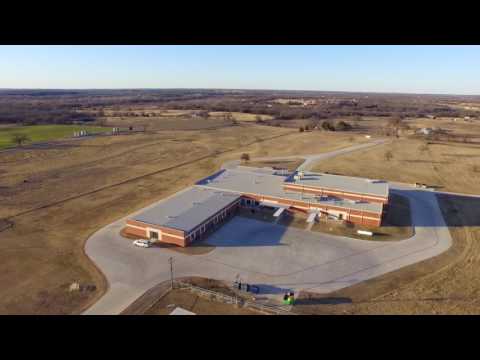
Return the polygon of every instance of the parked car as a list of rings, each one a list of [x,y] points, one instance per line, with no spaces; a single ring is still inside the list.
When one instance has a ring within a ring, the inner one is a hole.
[[[146,240],[136,240],[132,243],[136,246],[141,247],[148,248],[152,246],[152,241]]]

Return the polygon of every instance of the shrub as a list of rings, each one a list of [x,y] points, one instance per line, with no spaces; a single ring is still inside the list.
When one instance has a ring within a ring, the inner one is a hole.
[[[351,130],[352,128],[351,124],[348,123],[344,121],[339,121],[336,126],[336,130],[340,131],[344,131]]]
[[[321,126],[322,128],[323,129],[327,131],[335,131],[335,127],[333,125],[330,121],[323,121]]]

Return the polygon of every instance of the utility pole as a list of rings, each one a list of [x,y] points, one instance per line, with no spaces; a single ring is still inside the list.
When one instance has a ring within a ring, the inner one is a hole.
[[[171,283],[171,288],[172,290],[174,285],[173,280],[174,282],[173,273],[173,259],[171,256],[169,259],[170,267]]]

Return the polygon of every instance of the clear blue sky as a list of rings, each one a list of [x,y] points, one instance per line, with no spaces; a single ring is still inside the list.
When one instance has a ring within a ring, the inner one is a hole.
[[[0,46],[0,88],[216,88],[253,89],[287,89],[337,91],[361,91],[472,94],[480,94],[480,46]]]

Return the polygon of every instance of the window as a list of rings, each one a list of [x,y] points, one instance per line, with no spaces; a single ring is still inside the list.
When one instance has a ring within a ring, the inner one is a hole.
[[[150,239],[158,240],[158,232],[154,231],[150,231]]]

